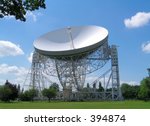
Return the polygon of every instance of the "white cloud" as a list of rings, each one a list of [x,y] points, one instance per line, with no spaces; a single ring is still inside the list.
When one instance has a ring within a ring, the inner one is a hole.
[[[12,66],[10,66],[6,64],[0,64],[0,74],[13,74],[17,76],[20,76],[26,74],[27,72],[26,68],[22,67]]]
[[[11,19],[15,19],[15,17],[11,15],[7,16],[4,16],[4,18],[8,20]]]
[[[137,12],[139,13],[135,13],[137,14],[135,15],[130,18],[125,19],[124,22],[125,26],[128,28],[137,28],[145,25],[149,23],[150,21],[150,12],[145,13],[147,12]]]
[[[37,15],[30,11],[29,10],[26,14],[26,18],[28,19],[31,18],[35,23],[37,20]]]
[[[37,14],[37,12],[27,11],[26,16],[25,15],[27,22],[29,20],[33,20],[31,21],[36,22],[39,16],[42,16],[42,13],[38,12]]]
[[[7,78],[10,82],[17,84],[20,84],[18,83],[23,84],[25,81],[25,79],[27,75],[29,70],[27,68],[15,66],[6,64],[0,64],[0,74],[1,78],[0,80],[1,84],[4,84]]]
[[[120,81],[120,84],[126,83],[132,85],[139,85],[140,83],[136,81]]]
[[[6,41],[0,40],[0,57],[8,56],[12,56],[23,55],[24,53],[22,49],[21,49],[19,45],[15,45],[15,44],[9,41]]]
[[[31,69],[23,67],[19,67],[14,65],[2,64],[0,64],[0,85],[3,85],[6,81],[7,80],[12,83],[15,84],[20,84],[21,86],[22,87],[26,89],[29,87],[31,79],[31,71],[30,71]],[[49,77],[46,79],[51,80],[51,82],[49,81],[45,82],[45,86],[49,87],[49,83],[50,85],[52,81],[53,82],[59,83],[58,80],[58,78],[50,76],[46,76]],[[61,85],[60,88],[62,89]]]
[[[15,45],[15,44],[9,41],[6,41],[0,40],[0,56],[7,56],[12,55],[13,56],[20,55],[24,54],[23,50],[21,49],[19,45]]]
[[[33,52],[32,51],[28,57],[28,60],[31,64],[32,62]]]
[[[150,53],[150,41],[146,42],[148,43],[143,43],[141,47],[142,47],[142,51],[146,53]]]

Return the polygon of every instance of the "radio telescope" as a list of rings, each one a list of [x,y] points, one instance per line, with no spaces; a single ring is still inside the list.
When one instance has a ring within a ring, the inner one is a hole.
[[[31,80],[30,84],[33,88],[37,88],[40,92],[44,87],[45,89],[46,83],[53,81],[48,78],[51,76],[57,77],[60,83],[63,88],[63,97],[65,98],[69,97],[72,91],[80,92],[83,89],[86,77],[86,75],[95,71],[101,68],[105,65],[107,61],[111,59],[111,78],[112,88],[111,99],[117,100],[121,98],[120,91],[119,75],[117,49],[116,46],[109,47],[108,42],[108,32],[105,28],[97,26],[78,26],[76,27],[70,27],[64,28],[49,32],[41,36],[36,40],[34,42],[34,46],[35,50],[33,56],[31,74]]]

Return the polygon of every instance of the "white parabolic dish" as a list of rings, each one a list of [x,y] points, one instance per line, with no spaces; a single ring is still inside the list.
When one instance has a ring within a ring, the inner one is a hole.
[[[77,27],[72,27],[64,28],[50,32],[47,33],[43,35],[36,40],[34,42],[34,46],[35,50],[41,54],[45,55],[54,56],[65,56],[74,55],[90,51],[95,49],[99,47],[104,43],[107,42],[108,35],[108,31],[105,28],[97,26],[75,26]]]

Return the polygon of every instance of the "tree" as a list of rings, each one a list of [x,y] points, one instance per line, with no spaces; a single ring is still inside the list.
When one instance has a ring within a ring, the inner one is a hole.
[[[38,91],[35,89],[28,89],[30,90],[26,90],[25,92],[20,93],[20,96],[19,97],[21,101],[34,101],[34,98],[38,95]]]
[[[136,85],[132,86],[132,98],[134,99],[138,99],[138,94],[140,90],[140,85]]]
[[[90,88],[90,86],[88,82],[87,84],[87,88]]]
[[[19,90],[17,86],[18,85],[12,84],[7,80],[6,79],[5,86],[8,86],[6,87],[10,88],[11,92],[11,94],[9,98],[11,100],[16,100],[14,99],[18,98],[20,88]]]
[[[7,79],[6,82],[2,87],[1,85],[0,94],[0,99],[3,101],[7,101],[16,100],[18,98],[19,90],[17,86],[18,85],[11,84],[10,81],[9,83]]]
[[[45,1],[46,0],[0,0],[0,18],[3,18],[5,16],[15,16],[15,18],[20,20],[22,21],[26,21],[26,17],[25,16],[27,12],[27,11],[31,11],[38,10],[40,8],[46,8]]]
[[[24,92],[22,92],[20,93],[19,98],[21,101],[31,101],[29,95],[29,91],[28,90]]]
[[[52,98],[55,98],[57,94],[57,90],[55,88],[49,87],[48,89],[46,88],[42,90],[42,95],[48,98],[49,102]]]
[[[138,94],[140,87],[141,86],[135,85],[130,85],[126,83],[123,83],[121,86],[122,95],[124,98],[125,99],[137,99],[138,98]]]
[[[38,96],[38,91],[35,89],[29,89],[28,92],[30,100],[33,101],[36,96]]]
[[[101,82],[99,82],[99,88],[96,90],[99,92],[103,92],[104,91],[104,87],[103,89]]]
[[[148,77],[146,78],[144,78],[141,82],[140,90],[138,95],[140,99],[141,99],[146,101],[150,99],[150,78]]]
[[[10,101],[10,97],[12,93],[11,89],[7,86],[5,85],[1,86],[0,87],[0,100],[2,101],[9,102]]]
[[[59,90],[59,85],[57,83],[53,83],[50,87],[50,88],[54,88],[58,93]]]

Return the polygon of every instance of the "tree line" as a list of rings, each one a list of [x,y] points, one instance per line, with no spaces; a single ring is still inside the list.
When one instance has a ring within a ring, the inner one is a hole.
[[[140,83],[140,85],[130,85],[126,83],[122,84],[121,87],[122,95],[124,99],[138,99],[143,100],[145,101],[150,100],[150,77],[147,77],[143,79]]]
[[[59,90],[59,85],[55,83],[54,83],[48,88],[44,88],[41,92],[41,94],[39,92],[37,89],[32,88],[24,91],[23,89],[20,89],[20,85],[10,84],[12,83],[8,82],[8,79],[5,84],[0,86],[0,100],[5,102],[9,102],[17,100],[18,101],[34,101],[37,97],[38,99],[39,95],[43,95],[41,96],[44,97],[48,99],[50,101],[51,99],[56,97],[57,93]]]
[[[25,101],[33,101],[37,98],[39,98],[39,95],[43,97],[49,101],[52,99],[54,99],[59,91],[59,85],[55,83],[52,84],[49,88],[45,88],[41,91],[40,92],[36,89],[32,88],[24,91],[25,90],[20,89],[20,85],[18,85],[12,84],[9,82],[7,80],[5,84],[0,86],[0,100],[3,101],[8,102],[16,100]],[[150,79],[148,76],[141,81],[140,85],[132,85],[125,83],[124,82],[121,86],[121,89],[122,95],[125,100],[142,100],[146,101],[150,100]],[[100,81],[99,84],[98,88],[96,88],[96,84],[93,84],[93,87],[90,87],[89,83],[87,83],[87,86],[82,89],[82,92],[88,92],[86,93],[97,92],[104,92],[104,89]],[[107,89],[110,90],[112,89]]]

